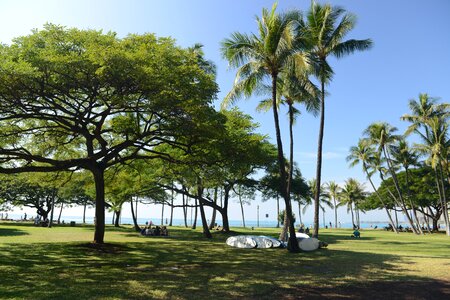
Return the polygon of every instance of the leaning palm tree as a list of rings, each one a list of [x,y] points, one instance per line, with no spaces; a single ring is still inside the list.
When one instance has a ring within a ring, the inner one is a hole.
[[[393,181],[397,195],[399,202],[400,206],[410,225],[414,233],[419,234],[408,212],[403,193],[400,187],[396,172],[397,166],[393,164],[395,163],[391,156],[391,146],[398,141],[402,137],[394,134],[398,129],[387,123],[383,122],[379,122],[377,123],[373,123],[367,127],[364,131],[364,133],[372,144],[378,146],[378,152],[383,153],[388,169]]]
[[[330,181],[325,185],[326,191],[328,194],[329,200],[330,198],[333,202],[335,217],[335,228],[337,228],[338,221],[337,208],[337,202],[336,202],[339,198],[340,187],[339,186],[336,182],[332,181]]]
[[[360,40],[349,39],[344,41],[345,36],[355,27],[356,21],[355,14],[346,13],[344,9],[337,7],[333,7],[328,4],[322,5],[312,1],[311,7],[307,15],[307,23],[306,38],[312,47],[311,51],[311,59],[316,62],[316,73],[321,85],[321,103],[320,124],[318,142],[317,167],[316,175],[317,183],[316,191],[318,191],[321,184],[322,154],[322,148],[324,132],[325,104],[325,85],[329,84],[332,78],[333,71],[327,60],[331,56],[338,58],[351,54],[357,51],[362,51],[371,48],[372,42],[370,39]],[[314,219],[315,227],[314,236],[318,236],[318,226],[319,218],[318,214],[319,206],[319,195],[315,194],[315,212]]]
[[[405,171],[407,198],[408,198],[410,207],[418,230],[420,234],[423,234],[417,214],[416,207],[412,201],[412,197],[410,187],[410,169],[411,167],[419,165],[418,158],[419,160],[419,156],[415,150],[410,148],[409,144],[407,142],[403,137],[395,144],[391,145],[392,156],[395,162],[403,167]]]
[[[398,233],[397,227],[393,220],[386,203],[381,196],[375,186],[372,180],[372,176],[374,172],[369,170],[370,166],[375,164],[375,162],[377,159],[376,152],[370,144],[368,140],[364,139],[360,139],[357,146],[352,146],[350,149],[350,153],[346,158],[349,163],[351,168],[361,163],[364,171],[374,191],[385,210],[389,220],[389,222],[396,233]]]
[[[225,98],[222,107],[226,107],[243,95],[248,97],[263,90],[266,79],[271,81],[271,96],[277,145],[280,177],[285,180],[280,180],[282,195],[284,199],[289,227],[289,236],[288,247],[289,251],[296,252],[300,250],[296,239],[290,198],[290,194],[287,189],[287,177],[279,121],[277,99],[277,83],[280,73],[292,64],[296,51],[296,32],[301,23],[301,13],[295,9],[283,14],[276,13],[276,3],[271,10],[263,9],[261,18],[257,18],[259,34],[248,35],[236,32],[222,42],[221,51],[224,57],[228,61],[230,66],[238,68],[234,86]]]

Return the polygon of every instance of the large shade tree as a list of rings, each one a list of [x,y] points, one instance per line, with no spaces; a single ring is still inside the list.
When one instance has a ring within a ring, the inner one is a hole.
[[[209,125],[219,126],[206,120],[214,113],[211,104],[217,91],[214,75],[203,68],[204,60],[200,60],[198,52],[178,47],[171,38],[159,38],[151,34],[135,35],[119,38],[113,33],[90,30],[67,29],[63,27],[47,24],[42,31],[34,30],[30,35],[14,39],[12,45],[0,45],[0,173],[32,172],[46,172],[81,169],[87,170],[94,176],[96,195],[96,220],[94,238],[95,243],[104,243],[105,199],[104,172],[112,166],[140,158],[156,158],[171,159],[165,153],[157,151],[155,146],[164,144],[188,151],[193,143],[206,138],[203,129]]]
[[[314,230],[313,235],[318,237],[319,227],[319,188],[321,184],[322,155],[325,115],[325,86],[330,83],[333,75],[333,71],[328,60],[330,56],[340,58],[358,51],[363,51],[371,48],[373,42],[369,39],[359,40],[351,39],[345,40],[346,35],[353,30],[356,24],[356,16],[339,7],[334,7],[328,4],[323,5],[316,2],[312,1],[310,9],[307,14],[307,22],[306,39],[312,48],[310,51],[312,60],[316,62],[316,73],[320,82],[321,94],[320,126],[319,129],[318,146],[316,180],[315,210],[314,219]]]

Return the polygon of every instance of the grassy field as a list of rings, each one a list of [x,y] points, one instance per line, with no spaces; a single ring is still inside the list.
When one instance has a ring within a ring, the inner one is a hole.
[[[357,240],[350,238],[351,230],[321,230],[321,239],[329,243],[328,248],[309,253],[292,254],[283,249],[236,249],[227,246],[224,242],[228,235],[220,232],[213,232],[214,237],[211,241],[203,238],[200,231],[175,227],[170,228],[170,237],[141,237],[129,227],[108,227],[105,236],[106,248],[92,248],[88,242],[93,238],[93,226],[41,228],[23,224],[0,223],[0,299],[207,299],[314,299],[333,298],[388,299],[393,296],[398,299],[435,299],[450,297],[450,239],[442,234],[415,236],[410,233],[395,234],[390,232],[369,230],[362,231],[362,238]],[[260,234],[277,236],[278,229],[260,229],[253,231],[233,227],[233,234]]]

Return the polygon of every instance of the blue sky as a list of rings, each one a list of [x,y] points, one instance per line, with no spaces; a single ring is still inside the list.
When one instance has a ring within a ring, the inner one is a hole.
[[[345,160],[349,147],[356,144],[363,130],[373,121],[386,121],[403,131],[407,125],[399,120],[401,115],[408,112],[407,101],[424,92],[450,102],[450,1],[444,0],[416,1],[408,0],[380,0],[376,1],[336,0],[329,3],[341,6],[358,16],[357,26],[347,37],[359,39],[371,38],[374,42],[374,49],[337,60],[331,60],[335,73],[334,79],[328,87],[324,148],[323,181],[334,180],[339,183],[352,176],[364,181],[364,176],[359,168],[349,169]],[[256,32],[255,16],[260,15],[263,7],[270,8],[274,2],[263,0],[232,1],[220,0],[212,1],[208,0],[112,1],[60,1],[54,0],[28,1],[20,0],[4,1],[0,2],[0,42],[9,43],[13,37],[29,34],[32,28],[41,28],[44,23],[49,22],[71,27],[100,29],[117,32],[121,37],[131,33],[153,32],[159,36],[172,36],[182,46],[190,46],[196,43],[203,43],[206,57],[217,64],[220,90],[217,106],[232,86],[236,70],[229,70],[219,51],[221,41],[235,31],[249,33]],[[318,118],[304,114],[298,119],[295,130],[295,157],[306,179],[312,178],[315,173],[315,154],[317,146]],[[236,104],[261,124],[260,131],[274,138],[272,114],[255,113],[255,106],[260,99],[252,98]],[[292,1],[279,1],[278,11],[294,8],[306,11],[311,1]],[[261,204],[261,213],[273,211],[273,202]],[[361,219],[385,219],[384,214],[371,213]],[[248,219],[256,219],[256,211],[254,203],[248,210]],[[240,215],[237,206],[232,206],[231,219],[239,219]],[[344,216],[344,211],[340,211],[343,220],[348,220],[348,216]],[[285,117],[281,128],[286,132]],[[147,213],[158,215],[155,208]],[[310,210],[306,215],[306,219],[312,219]]]

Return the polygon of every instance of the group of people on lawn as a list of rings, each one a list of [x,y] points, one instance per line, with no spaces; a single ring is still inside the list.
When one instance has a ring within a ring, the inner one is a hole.
[[[157,226],[153,227],[153,224],[151,220],[150,222],[146,222],[146,226],[141,230],[141,235],[148,236],[168,236],[168,230],[166,226],[161,226],[163,227]]]

